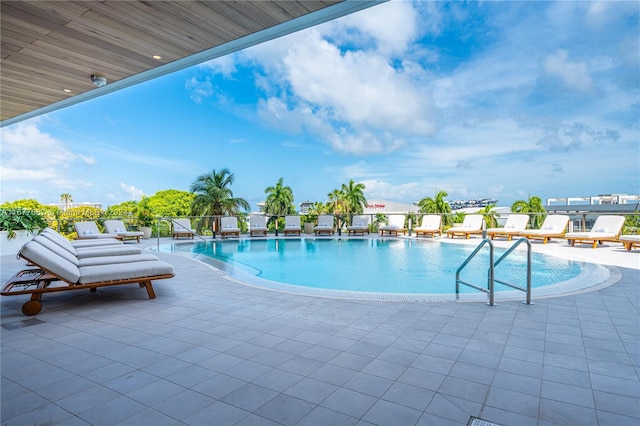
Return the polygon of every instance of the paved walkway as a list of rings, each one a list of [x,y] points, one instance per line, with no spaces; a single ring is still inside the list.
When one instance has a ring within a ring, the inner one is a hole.
[[[423,303],[340,300],[281,293],[230,282],[204,264],[177,255],[159,254],[176,267],[176,278],[155,282],[157,300],[147,300],[145,291],[134,286],[104,288],[95,293],[80,291],[44,295],[42,313],[28,318],[19,312],[26,296],[1,297],[1,421],[3,425],[49,424],[62,425],[369,425],[467,425],[472,416],[501,425],[636,425],[640,423],[640,253],[623,251],[619,245],[594,249],[565,247],[565,242],[543,248],[572,256],[596,257],[613,268],[620,280],[609,287],[583,294],[536,300],[534,305],[503,301],[493,308],[481,303]],[[25,265],[11,256],[1,256],[3,282]]]

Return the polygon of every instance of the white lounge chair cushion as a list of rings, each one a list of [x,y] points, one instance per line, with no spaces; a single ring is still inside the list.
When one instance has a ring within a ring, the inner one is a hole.
[[[171,265],[163,261],[157,260],[146,261],[123,263],[119,263],[116,268],[114,264],[87,266],[80,267],[79,270],[80,275],[79,280],[79,284],[86,284],[110,281],[123,280],[173,274],[174,269]]]
[[[123,255],[133,255],[142,253],[142,249],[128,245],[124,245],[120,246],[115,246],[93,247],[82,248],[76,249],[76,258],[81,259],[91,257],[116,256]]]
[[[27,259],[33,262],[65,280],[72,283],[77,283],[79,279],[80,275],[79,267],[55,252],[53,252],[37,242],[32,240],[24,244],[19,252]]]
[[[83,258],[78,260],[78,266],[81,267],[85,266],[106,265],[114,265],[114,267],[119,267],[120,264],[125,263],[145,261],[149,261],[158,260],[157,256],[147,253],[141,254],[123,255],[109,256],[91,257]]]

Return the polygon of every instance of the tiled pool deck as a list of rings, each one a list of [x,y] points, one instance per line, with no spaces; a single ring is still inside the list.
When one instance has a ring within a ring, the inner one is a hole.
[[[27,318],[19,311],[27,296],[1,297],[1,421],[3,425],[253,425],[466,425],[472,416],[500,425],[638,425],[640,421],[640,251],[626,252],[619,243],[593,249],[586,246],[570,248],[561,240],[544,245],[534,243],[534,249],[608,265],[621,279],[609,287],[579,294],[536,300],[534,306],[505,300],[490,308],[485,303],[427,302],[395,302],[333,299],[291,294],[242,285],[228,280],[202,263],[177,255],[158,254],[176,268],[176,278],[154,282],[157,298],[150,301],[136,285],[44,295],[42,313]],[[25,266],[13,256],[1,256],[2,282]]]

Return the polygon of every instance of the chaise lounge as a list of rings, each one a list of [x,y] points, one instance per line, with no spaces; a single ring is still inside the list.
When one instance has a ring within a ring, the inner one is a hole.
[[[117,235],[117,238],[123,241],[125,240],[134,239],[139,243],[141,238],[144,234],[143,232],[139,231],[128,231],[124,224],[121,220],[105,220],[104,225],[107,233],[113,233]]]
[[[389,235],[393,235],[398,236],[398,233],[401,232],[406,235],[407,229],[405,226],[405,215],[390,215],[387,222],[387,225],[381,226],[379,229],[381,236],[384,236],[385,231]]]
[[[472,234],[482,234],[483,215],[477,214],[469,214],[464,216],[463,222],[460,226],[456,227],[452,227],[447,230],[447,236],[453,238],[456,236],[463,236],[468,240]]]
[[[629,251],[636,247],[640,246],[640,235],[622,235],[619,237],[619,241],[623,244],[625,248]]]
[[[334,219],[334,215],[319,215],[317,220],[317,224],[314,228],[314,235],[318,235],[325,234],[329,235],[333,234]]]
[[[117,239],[121,240],[116,233],[102,233],[98,228],[96,223],[92,221],[86,221],[84,222],[75,222],[74,226],[78,239],[105,239],[103,238]]]
[[[442,235],[441,224],[441,215],[430,214],[422,217],[421,224],[420,226],[413,229],[417,237],[421,236],[425,237],[429,235],[433,238],[437,234]]]
[[[598,244],[601,244],[605,241],[617,242],[625,221],[625,216],[611,215],[602,215],[597,217],[597,218],[590,232],[574,232],[566,233],[565,237],[572,247],[577,243],[585,243],[592,244],[592,248],[596,248]]]
[[[191,219],[174,219],[171,221],[172,227],[172,238],[177,239],[183,236],[193,239],[196,234],[195,230],[191,229]]]
[[[300,216],[294,215],[285,215],[285,219],[284,236],[291,234],[301,235],[301,225]]]
[[[152,284],[152,280],[171,278],[175,275],[171,265],[149,254],[113,256],[99,256],[82,260],[67,253],[62,248],[58,249],[55,243],[46,238],[42,240],[32,240],[24,244],[20,250],[19,256],[38,268],[19,271],[5,284],[0,295],[9,296],[28,294],[32,297],[22,305],[22,312],[29,316],[38,314],[42,310],[41,298],[44,293],[72,290],[88,289],[93,293],[100,287],[135,283],[145,288],[150,299],[156,298]]]
[[[250,236],[252,237],[255,235],[262,235],[266,237],[268,229],[266,221],[266,217],[261,215],[251,215],[249,219],[249,224]]]
[[[221,229],[220,234],[223,239],[232,236],[240,237],[240,230],[238,224],[237,217],[233,216],[229,216],[227,217],[222,217],[220,221],[221,225]]]
[[[513,236],[518,236],[521,232],[525,231],[529,220],[529,216],[525,214],[512,214],[508,216],[508,217],[503,228],[490,228],[486,230],[487,236],[492,240],[498,237],[508,238],[506,239],[511,242]]]
[[[553,238],[563,238],[570,218],[566,215],[548,215],[545,219],[540,229],[533,229],[522,231],[519,235],[528,239],[541,239],[544,245]]]
[[[369,216],[363,215],[358,215],[352,217],[351,225],[347,227],[348,235],[356,235],[359,233],[363,236],[365,232],[369,235],[369,229],[368,224],[369,220]]]

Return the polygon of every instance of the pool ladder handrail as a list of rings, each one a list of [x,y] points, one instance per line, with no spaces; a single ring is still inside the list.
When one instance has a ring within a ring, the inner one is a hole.
[[[512,288],[526,292],[526,300],[522,303],[532,304],[531,299],[531,244],[529,240],[525,238],[521,238],[512,245],[498,260],[494,262],[494,246],[492,241],[488,238],[484,238],[481,242],[467,258],[456,271],[456,299],[459,295],[460,284],[466,285],[475,289],[489,294],[489,300],[488,305],[493,307],[495,299],[495,291],[494,287],[496,281]],[[523,242],[527,243],[527,282],[526,289],[504,281],[495,279],[495,267],[499,265],[515,248]],[[481,287],[460,279],[460,273],[475,256],[485,244],[489,244],[489,264],[487,288]]]

